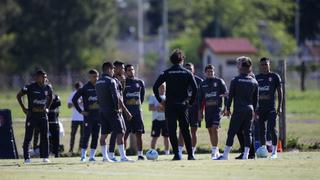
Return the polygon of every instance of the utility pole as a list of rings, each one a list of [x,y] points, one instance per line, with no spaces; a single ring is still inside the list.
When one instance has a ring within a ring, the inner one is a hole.
[[[139,57],[138,62],[139,65],[137,71],[138,69],[138,73],[143,71],[144,63],[144,15],[143,4],[143,0],[138,0],[138,47]]]
[[[167,43],[168,35],[168,11],[167,0],[163,0],[162,20],[161,36],[161,53],[160,58],[161,56],[160,63],[160,71],[163,71],[165,69],[166,65],[166,60],[168,57],[168,47]]]

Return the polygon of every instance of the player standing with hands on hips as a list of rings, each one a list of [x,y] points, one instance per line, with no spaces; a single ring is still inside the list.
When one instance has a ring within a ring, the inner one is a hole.
[[[181,160],[178,150],[178,140],[176,132],[177,128],[177,119],[179,122],[179,124],[184,140],[188,155],[188,160],[195,160],[192,152],[191,137],[189,129],[188,118],[188,108],[195,102],[197,90],[197,85],[193,75],[190,71],[186,69],[182,66],[184,62],[184,56],[183,52],[179,49],[175,49],[171,55],[170,60],[173,66],[166,70],[162,72],[156,81],[153,87],[153,92],[158,101],[165,107],[165,115],[168,121],[169,136],[173,151],[174,155],[173,160]],[[160,97],[158,88],[165,82],[167,86],[166,93],[166,99],[165,101]],[[191,96],[189,99],[188,92],[190,86],[191,88]]]

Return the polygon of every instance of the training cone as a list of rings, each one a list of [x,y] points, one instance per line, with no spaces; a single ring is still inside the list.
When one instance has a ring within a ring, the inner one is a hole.
[[[277,152],[282,152],[283,150],[282,145],[282,141],[280,139],[278,142],[277,148]]]

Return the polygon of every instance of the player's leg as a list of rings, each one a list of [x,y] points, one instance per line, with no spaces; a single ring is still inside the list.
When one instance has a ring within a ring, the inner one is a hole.
[[[30,163],[30,162],[29,145],[32,139],[32,138],[34,131],[35,123],[34,125],[34,120],[30,117],[27,116],[25,126],[25,133],[23,145],[23,151],[25,163]]]
[[[154,120],[152,121],[151,136],[151,149],[156,149],[156,144],[157,140],[160,135],[160,121],[156,120]]]
[[[117,139],[117,133],[113,132],[111,132],[110,140],[109,141],[109,145],[108,154],[109,158],[113,161],[117,161],[116,157],[115,156],[115,147]]]
[[[276,120],[277,114],[276,116],[276,111],[271,111],[268,113],[267,128],[267,134],[269,134],[271,135],[272,143],[272,155],[271,157],[273,158],[277,158],[277,152],[278,136],[278,132],[276,128]]]
[[[168,121],[168,125],[169,137],[171,145],[173,150],[174,156],[173,160],[181,160],[180,155],[179,157],[178,146],[178,139],[176,134],[177,126],[177,115],[176,108],[172,107],[168,107],[168,104],[165,108],[165,114],[166,118]]]
[[[178,150],[180,158],[182,158],[183,149],[184,145],[184,142],[181,130],[179,127],[178,143]]]
[[[169,137],[168,124],[166,119],[165,121],[161,121],[160,128],[161,126],[161,131],[164,141],[165,155],[169,155],[170,154],[169,143]]]
[[[39,128],[35,127],[34,129],[33,138],[33,149],[35,153],[39,153],[39,149],[40,149],[38,142],[39,142],[39,135],[40,133]]]
[[[266,114],[264,112],[260,111],[258,114],[259,116],[258,120],[259,128],[259,137],[261,145],[261,146],[266,148],[266,119],[267,121],[266,116]]]
[[[194,160],[194,158],[192,150],[191,135],[190,135],[188,119],[188,109],[184,106],[178,108],[178,116],[179,126],[182,133],[185,144],[186,149],[188,154],[188,160]]]
[[[50,123],[52,124],[49,124],[49,130],[51,135],[49,141],[50,139],[50,143],[53,154],[54,152],[55,157],[59,157],[59,142],[60,144],[59,139],[59,124],[54,123]]]
[[[191,128],[191,137],[192,143],[191,141],[192,147],[192,153],[194,156],[196,151],[197,137],[197,133],[198,127],[196,126],[191,126],[190,130]]]
[[[75,137],[78,127],[76,121],[71,121],[71,126],[70,141],[70,147],[69,152],[73,153],[71,152],[73,152]]]
[[[252,130],[251,132],[253,116],[253,111],[245,111],[247,112],[243,112],[244,119],[243,124],[244,139],[245,149],[243,154],[243,158],[241,159],[248,159],[249,154],[250,150],[250,147],[252,143]]]
[[[107,140],[108,135],[110,132],[110,124],[108,123],[107,114],[108,113],[100,112],[99,115],[100,119],[101,131],[100,141],[101,151],[103,157],[103,161],[106,162],[111,162],[111,161],[108,156],[107,151],[106,138]]]
[[[48,121],[47,117],[42,117],[38,119],[39,122],[37,123],[40,131],[40,157],[44,159],[42,160],[45,162],[49,162],[48,158],[49,156],[49,143],[48,130]]]
[[[90,156],[89,161],[95,161],[95,155],[98,141],[100,130],[100,124],[96,121],[95,121],[90,124],[92,124],[90,135],[91,133],[91,137],[90,152]]]
[[[78,153],[80,151],[81,147],[81,143],[84,137],[84,121],[78,121],[77,123],[79,124],[77,126],[81,127],[79,128],[80,130],[80,135],[79,142]]]
[[[144,125],[141,114],[136,114],[138,115],[134,115],[133,128],[134,133],[135,131],[137,145],[138,155],[138,160],[144,160],[143,153],[143,141],[142,136],[145,132],[144,127]]]
[[[92,125],[88,120],[85,120],[83,124],[83,137],[80,145],[81,151],[81,161],[84,162],[86,161],[86,156],[87,152],[88,142],[90,137]]]

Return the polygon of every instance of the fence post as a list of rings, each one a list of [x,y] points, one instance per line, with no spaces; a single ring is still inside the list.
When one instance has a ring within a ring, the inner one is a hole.
[[[281,81],[283,92],[282,112],[280,115],[279,120],[279,139],[281,140],[283,148],[286,149],[286,61],[284,60],[280,60],[279,63],[280,67],[280,71]]]

